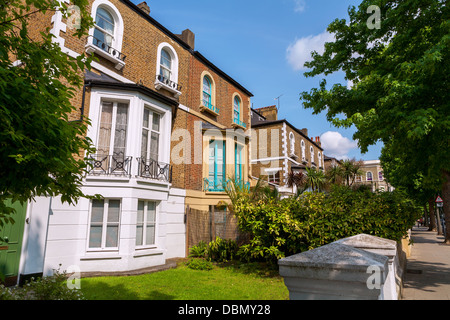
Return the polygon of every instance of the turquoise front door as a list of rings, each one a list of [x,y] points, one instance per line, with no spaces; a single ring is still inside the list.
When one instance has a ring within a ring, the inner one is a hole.
[[[0,249],[0,281],[9,286],[15,285],[17,282],[22,245],[27,206],[19,203],[14,203],[13,206],[16,210],[16,213],[12,216],[15,222],[14,224],[7,224],[0,229],[0,240]]]

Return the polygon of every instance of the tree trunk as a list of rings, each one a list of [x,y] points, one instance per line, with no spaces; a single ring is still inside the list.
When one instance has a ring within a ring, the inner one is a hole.
[[[446,244],[450,244],[450,172],[446,171],[443,172],[444,178],[444,183],[442,189],[442,198],[444,202],[444,206],[443,209],[444,213],[446,230],[445,235],[445,242]]]
[[[437,231],[436,226],[436,216],[434,208],[434,205],[435,199],[431,198],[428,201],[429,208],[428,212],[430,213],[430,223],[428,232],[429,231]]]

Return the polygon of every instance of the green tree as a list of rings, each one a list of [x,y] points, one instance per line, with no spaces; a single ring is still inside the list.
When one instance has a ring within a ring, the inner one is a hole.
[[[361,170],[362,165],[362,161],[356,161],[356,159],[346,159],[342,161],[341,162],[341,173],[342,177],[346,182],[346,186],[351,186],[355,181],[357,175],[362,175],[363,173]]]
[[[305,182],[304,181],[305,188],[310,188],[315,192],[319,192],[323,191],[326,184],[326,177],[323,171],[321,170],[317,170],[316,168],[312,168],[306,167],[306,171]]]
[[[81,155],[83,150],[92,151],[91,141],[85,137],[89,121],[72,122],[69,119],[69,114],[77,111],[80,106],[73,106],[71,100],[82,85],[84,69],[89,67],[92,58],[82,55],[75,59],[62,52],[58,44],[53,41],[53,36],[48,28],[38,33],[34,26],[30,26],[30,20],[49,12],[59,10],[66,19],[69,15],[68,7],[64,3],[51,0],[7,0],[0,3],[0,119],[0,154],[3,168],[0,172],[0,229],[4,223],[13,222],[12,215],[15,211],[5,204],[6,200],[25,202],[41,195],[50,196],[61,195],[62,202],[73,203],[84,196],[80,188],[86,164]],[[77,29],[71,30],[74,35],[80,37],[86,34],[93,22],[87,9],[88,0],[73,0],[73,4],[77,6],[81,19]],[[68,27],[67,32],[72,32]]]
[[[326,80],[321,81],[320,87],[301,94],[304,107],[313,109],[316,114],[326,111],[328,120],[337,126],[346,127],[356,126],[354,138],[363,152],[367,152],[369,146],[381,141],[385,144],[389,143],[389,150],[403,150],[408,147],[409,159],[402,159],[401,165],[409,167],[408,172],[418,171],[422,176],[420,182],[426,190],[443,189],[447,227],[446,242],[450,243],[450,109],[449,84],[450,64],[450,9],[444,0],[363,0],[358,8],[351,6],[348,11],[349,21],[337,19],[329,25],[327,31],[335,35],[335,41],[325,44],[324,54],[312,53],[312,60],[304,65],[310,69],[305,75],[310,77],[343,71],[347,80],[354,84],[349,89],[347,85],[337,84],[328,89]],[[380,28],[372,28],[370,23],[373,4],[379,7],[381,14]],[[394,187],[402,187],[399,181]]]

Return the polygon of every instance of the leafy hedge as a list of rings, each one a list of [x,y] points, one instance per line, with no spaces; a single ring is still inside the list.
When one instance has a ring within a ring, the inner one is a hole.
[[[328,193],[305,193],[298,198],[294,197],[281,200],[277,199],[258,199],[254,202],[248,193],[234,199],[232,207],[237,217],[241,230],[251,235],[250,243],[242,246],[239,251],[239,255],[247,260],[262,259],[274,262],[283,257],[313,249],[347,237],[363,233],[398,241],[404,237],[420,215],[420,209],[400,192],[393,192],[373,193],[366,190],[353,190],[347,187],[336,186]]]

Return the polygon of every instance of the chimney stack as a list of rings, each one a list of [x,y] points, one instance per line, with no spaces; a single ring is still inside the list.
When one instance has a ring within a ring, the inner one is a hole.
[[[255,109],[255,110],[269,121],[274,121],[278,120],[278,111],[277,106],[273,105],[275,106],[263,107],[265,108]]]
[[[149,15],[150,13],[150,8],[145,1],[141,3],[136,6],[138,7],[147,14]]]
[[[191,30],[187,29],[183,31],[181,35],[177,35],[179,38],[187,44],[188,44],[191,49],[194,49],[195,47],[195,35]]]

